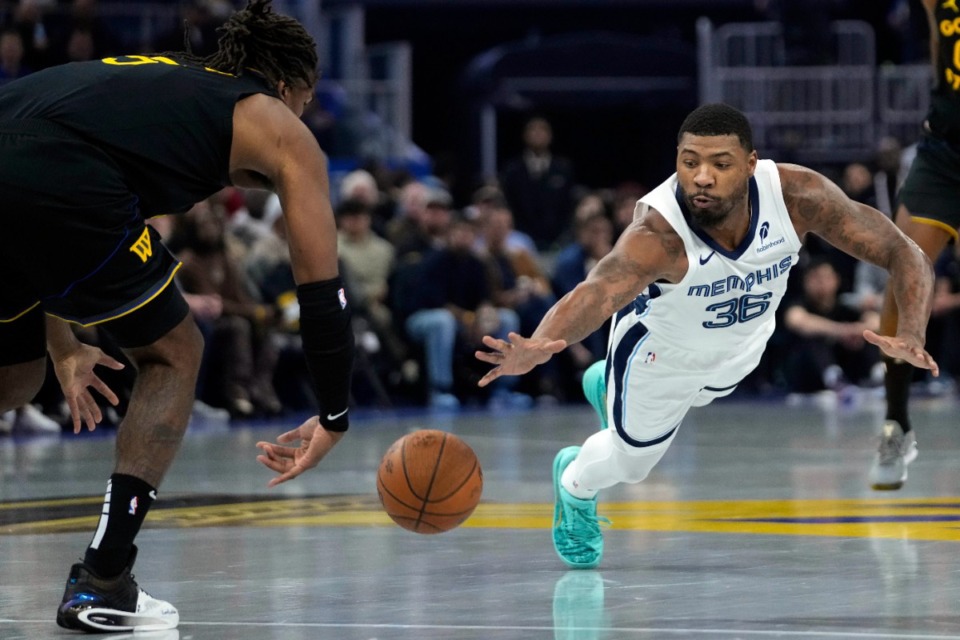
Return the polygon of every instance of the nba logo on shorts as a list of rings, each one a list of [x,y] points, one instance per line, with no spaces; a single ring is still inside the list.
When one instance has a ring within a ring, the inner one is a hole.
[[[340,288],[338,291],[338,296],[340,304],[342,309],[345,309],[347,302],[344,289]]]
[[[135,496],[130,500],[128,513],[131,515],[135,515],[138,507],[138,498]]]

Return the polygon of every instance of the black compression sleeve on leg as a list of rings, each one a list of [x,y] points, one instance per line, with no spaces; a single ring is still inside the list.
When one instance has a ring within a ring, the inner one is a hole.
[[[351,309],[347,301],[341,277],[297,286],[297,293],[300,306],[300,329],[307,366],[313,380],[319,407],[319,419],[322,426],[331,431],[345,431],[348,427],[348,406],[354,350],[354,339],[351,323]]]

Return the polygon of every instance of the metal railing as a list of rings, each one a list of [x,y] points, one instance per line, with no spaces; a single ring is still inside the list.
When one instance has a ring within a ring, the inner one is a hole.
[[[833,64],[818,66],[787,66],[783,40],[778,23],[746,23],[728,24],[714,29],[707,19],[701,19],[697,24],[699,49],[700,97],[702,102],[722,101],[737,107],[747,114],[754,128],[755,143],[761,151],[772,151],[802,162],[840,162],[871,158],[879,136],[893,135],[908,145],[916,139],[928,104],[931,73],[928,65],[892,66],[876,67],[873,29],[866,23],[855,21],[839,21],[832,24]]]

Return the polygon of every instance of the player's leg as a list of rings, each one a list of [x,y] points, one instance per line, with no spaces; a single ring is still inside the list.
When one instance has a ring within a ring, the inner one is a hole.
[[[907,477],[907,466],[917,455],[916,438],[909,419],[908,406],[910,388],[915,368],[906,362],[883,356],[885,366],[886,418],[882,427],[880,445],[869,473],[871,487],[876,490],[895,490],[901,488]],[[951,239],[956,237],[956,232],[949,226],[930,219],[912,216],[907,208],[901,204],[896,217],[897,225],[920,247],[931,260],[935,261]],[[884,335],[896,335],[898,320],[898,311],[892,289],[887,287],[881,312],[880,333]]]
[[[62,627],[90,631],[169,629],[178,625],[179,613],[170,603],[151,597],[140,588],[129,573],[138,554],[134,541],[166,472],[173,461],[187,426],[192,407],[203,344],[201,335],[175,285],[170,284],[144,306],[102,325],[136,366],[137,375],[126,414],[118,429],[114,472],[108,481],[100,522],[81,563],[73,565],[57,618]]]
[[[6,318],[0,317],[0,414],[25,405],[31,401],[39,391],[45,378],[46,368],[45,324],[43,311],[39,306],[34,306],[30,311],[11,313]]]
[[[582,386],[585,398],[601,419],[601,429],[606,429],[608,425],[607,406],[607,385],[606,381],[607,361],[601,360],[593,364],[585,370],[582,379]]]
[[[0,236],[0,317],[10,318],[8,292],[14,290],[7,268],[14,269],[23,294],[34,294],[22,308],[40,301],[44,313],[86,326],[101,324],[117,338],[118,345],[131,351],[141,375],[138,403],[122,428],[119,471],[110,484],[92,548],[116,550],[96,555],[93,569],[83,562],[73,566],[56,620],[61,626],[88,631],[117,631],[136,628],[170,628],[178,623],[176,608],[143,594],[128,572],[137,552],[131,543],[152,497],[146,487],[154,488],[169,462],[164,453],[173,450],[186,421],[182,409],[184,392],[191,400],[197,356],[189,352],[200,345],[190,324],[175,331],[188,315],[187,306],[172,280],[179,264],[162,246],[158,234],[145,226],[136,195],[131,193],[115,162],[100,150],[62,130],[37,129],[33,120],[20,123],[22,134],[7,132],[0,137],[0,195],[4,203],[4,231]],[[146,429],[147,446],[127,444],[137,428]],[[124,492],[129,496],[122,505],[110,498]],[[145,422],[141,425],[130,424],[136,415]],[[4,351],[2,364],[13,364]],[[45,355],[40,351],[31,355],[32,361]]]
[[[91,632],[173,628],[179,623],[177,608],[142,591],[129,573],[138,553],[133,542],[156,495],[156,490],[173,459],[190,416],[203,340],[173,279],[179,263],[161,244],[158,234],[146,226],[120,184],[115,186],[116,197],[98,209],[104,217],[102,225],[73,228],[78,246],[90,247],[100,258],[94,269],[73,274],[77,279],[64,288],[70,293],[45,300],[45,311],[52,315],[87,326],[96,324],[102,329],[136,366],[137,374],[126,414],[118,430],[115,469],[107,483],[101,518],[82,561],[72,566],[57,616],[59,626]],[[63,228],[71,225],[65,213],[55,212]],[[111,167],[104,167],[99,176],[109,185]],[[111,210],[115,224],[108,228]]]
[[[574,568],[592,568],[598,566],[603,554],[603,541],[597,509],[598,490],[621,483],[641,482],[662,457],[672,440],[680,422],[698,395],[703,382],[698,376],[677,375],[670,367],[670,349],[656,341],[632,312],[619,316],[613,328],[607,379],[611,386],[607,391],[611,427],[590,436],[581,447],[568,447],[557,453],[553,468],[555,499],[553,535],[555,549],[565,563]],[[657,402],[647,402],[652,393],[657,398]]]

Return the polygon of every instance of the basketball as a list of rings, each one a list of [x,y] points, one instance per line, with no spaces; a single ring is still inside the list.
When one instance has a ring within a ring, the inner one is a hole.
[[[387,514],[404,529],[423,534],[437,534],[456,528],[472,514],[481,497],[483,482],[481,466],[475,452],[459,437],[439,430],[418,430],[395,441],[384,455],[378,469],[377,488],[379,498]]]

